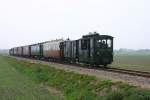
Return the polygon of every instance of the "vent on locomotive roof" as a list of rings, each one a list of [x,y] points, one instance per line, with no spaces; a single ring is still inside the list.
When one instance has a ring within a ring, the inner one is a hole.
[[[69,38],[65,39],[69,41],[71,39],[68,37]]]
[[[95,32],[93,33],[91,32],[87,35],[83,35],[83,38],[94,37],[99,36],[99,33]]]

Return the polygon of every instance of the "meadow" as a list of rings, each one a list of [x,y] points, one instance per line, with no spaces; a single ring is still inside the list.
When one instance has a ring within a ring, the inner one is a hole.
[[[120,82],[112,82],[111,80],[97,79],[96,77],[92,76],[85,75],[79,74],[72,72],[68,72],[48,66],[40,64],[31,63],[24,61],[19,61],[15,59],[8,57],[4,57],[0,56],[0,64],[1,62],[0,69],[1,67],[0,74],[0,100],[64,100],[116,100],[150,100],[150,90],[147,90],[136,87]],[[56,95],[47,90],[48,87],[50,89],[56,89],[54,90],[60,91],[58,95]],[[42,86],[42,88],[40,84],[44,84]]]
[[[5,57],[0,56],[0,100],[61,100],[59,99],[61,98],[56,95],[52,94],[43,86],[37,83],[31,79],[27,76],[23,74],[22,74],[15,68],[9,63],[8,64],[8,59],[4,59]],[[16,64],[16,66],[18,66],[23,67],[19,65],[21,64]]]
[[[112,65],[109,66],[114,67],[120,68],[127,69],[135,70],[146,71],[150,72],[150,55],[144,55],[140,54],[142,55],[131,54],[127,55],[129,54],[116,54],[118,55],[114,55],[114,61]]]

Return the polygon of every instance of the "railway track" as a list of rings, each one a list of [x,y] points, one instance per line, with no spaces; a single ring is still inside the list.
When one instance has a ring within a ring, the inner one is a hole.
[[[114,68],[106,68],[108,69],[104,69],[102,70],[113,72],[119,73],[126,74],[134,76],[138,76],[143,77],[150,78],[150,72],[137,71],[133,70],[122,69]]]
[[[72,63],[58,62],[52,62],[54,63],[66,65],[70,65],[78,67],[86,68],[91,69],[100,70],[104,71],[117,73],[130,75],[135,76],[145,77],[146,78],[150,78],[150,72],[137,71],[133,70],[124,69],[116,68],[112,68],[108,67],[106,68],[102,67],[104,68],[100,67],[92,66],[88,65],[84,65]],[[27,59],[39,61],[36,59],[28,58],[24,58]],[[41,61],[49,62],[50,61],[44,60]]]
[[[83,68],[93,69],[106,71],[113,72],[117,73],[130,75],[134,76],[138,76],[148,78],[150,78],[150,72],[137,71],[133,70],[124,69],[116,68],[109,68],[111,67],[104,68],[100,67],[102,68],[96,66],[92,67],[94,66],[89,66],[87,67],[86,65],[74,64],[61,63],[61,64],[72,65],[79,67],[85,67]]]
[[[150,72],[137,71],[133,70],[124,69],[116,68],[109,68],[111,67],[103,68],[102,67],[100,68],[101,67],[91,66],[86,65],[88,66],[85,65],[75,64],[70,63],[72,64],[64,63],[59,62],[59,64],[73,65],[74,66],[78,67],[82,67],[90,69],[93,69],[106,71],[113,72],[117,73],[130,75],[134,76],[138,76],[148,78],[150,78]]]
[[[150,72],[137,71],[133,70],[123,69],[117,68],[113,68],[107,67],[109,68],[104,68],[100,67],[102,68],[95,66],[84,65],[78,64],[69,63],[71,64],[66,63],[58,62],[56,62],[60,64],[71,65],[78,67],[82,67],[90,69],[93,69],[106,71],[113,72],[117,73],[130,75],[134,76],[138,76],[148,78],[150,78]]]

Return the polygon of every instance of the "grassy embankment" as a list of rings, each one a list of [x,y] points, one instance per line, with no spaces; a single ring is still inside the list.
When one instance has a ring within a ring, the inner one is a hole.
[[[29,79],[34,80],[35,83],[40,84],[44,84],[44,86],[47,86],[55,88],[57,90],[61,91],[65,100],[150,100],[150,91],[148,90],[139,89],[135,87],[124,84],[120,82],[114,83],[109,80],[101,80],[97,79],[93,76],[89,76],[85,75],[77,74],[73,72],[68,72],[61,70],[56,69],[51,67],[39,64],[35,64],[23,61],[18,61],[14,59],[5,57],[5,61],[9,62],[9,66],[8,65],[4,65],[11,69],[12,69],[12,66],[18,71],[20,75],[25,75],[29,77]],[[25,80],[21,78],[19,78],[21,79],[15,82],[18,82]],[[13,94],[17,95],[21,95],[14,92]],[[29,90],[30,89],[34,88],[34,85],[32,88],[30,86]],[[29,81],[28,85],[32,84]],[[22,84],[22,86],[23,88],[25,84]],[[6,94],[2,94],[4,95],[8,95],[7,92]],[[16,77],[21,77],[17,75]],[[12,95],[11,91],[10,94],[11,95]],[[7,76],[2,76],[5,77]],[[23,91],[26,92],[28,91]],[[46,99],[41,99],[44,100]]]
[[[60,96],[59,98],[58,95],[51,94],[46,87],[41,85],[37,83],[33,80],[28,77],[28,76],[23,74],[18,71],[17,67],[23,68],[23,66],[22,64],[17,62],[13,60],[4,58],[5,57],[0,56],[0,100],[60,100]],[[12,62],[14,61],[14,63],[9,63],[7,62]]]
[[[112,65],[111,66],[119,68],[130,69],[135,70],[146,71],[150,72],[150,55],[141,55],[131,54],[133,55],[129,54],[131,55],[123,54],[119,54],[114,56],[114,61]]]

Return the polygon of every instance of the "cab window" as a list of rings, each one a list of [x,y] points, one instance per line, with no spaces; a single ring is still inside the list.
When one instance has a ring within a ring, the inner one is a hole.
[[[107,45],[109,49],[110,48],[112,47],[112,42],[109,38],[107,41]]]
[[[97,46],[101,48],[106,48],[107,46],[107,40],[105,39],[101,39],[103,40],[97,40]]]

